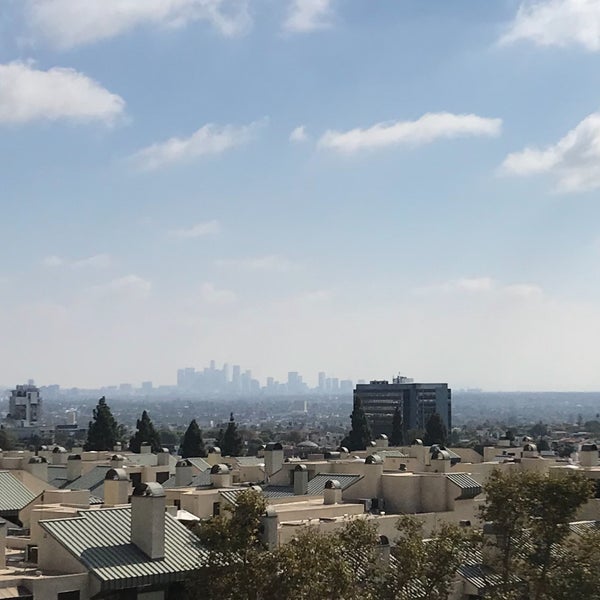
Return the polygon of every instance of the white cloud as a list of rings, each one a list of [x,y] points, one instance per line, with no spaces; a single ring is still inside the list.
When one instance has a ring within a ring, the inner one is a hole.
[[[178,28],[196,21],[207,21],[224,36],[235,36],[245,31],[251,24],[247,0],[83,0],[29,0],[27,6],[27,17],[32,30],[59,48],[65,49],[114,37],[145,25]]]
[[[600,187],[600,113],[593,113],[582,121],[555,144],[544,149],[526,148],[522,151],[509,154],[504,161],[501,167],[501,172],[521,176],[546,173],[552,174],[557,180],[559,190],[566,192],[577,192],[595,189]]]
[[[182,228],[168,231],[170,236],[181,238],[193,238],[204,237],[220,233],[220,224],[216,219],[204,222],[198,223],[188,228]]]
[[[151,170],[175,163],[188,161],[197,157],[220,154],[226,151],[244,144],[252,139],[261,122],[255,122],[248,125],[238,127],[231,125],[220,126],[213,124],[204,125],[189,137],[185,138],[173,137],[164,142],[156,143],[137,152],[132,158],[142,169]]]
[[[450,138],[470,136],[498,136],[501,131],[502,120],[481,117],[473,114],[458,115],[449,113],[428,113],[414,121],[381,122],[365,129],[358,128],[343,132],[328,130],[320,139],[318,143],[319,147],[330,149],[343,153],[349,154],[364,150],[371,150],[403,144],[427,144],[441,138]]]
[[[416,294],[421,295],[437,294],[441,293],[454,294],[458,293],[467,294],[500,294],[517,298],[532,298],[543,294],[542,288],[534,284],[503,284],[490,277],[486,277],[465,278],[461,278],[440,283],[417,288],[413,290]]]
[[[236,296],[234,292],[230,290],[217,288],[212,282],[204,282],[200,289],[200,297],[202,301],[207,304],[222,305],[230,304],[236,301]]]
[[[290,134],[289,139],[291,142],[300,143],[304,142],[308,140],[308,136],[304,125],[295,128]]]
[[[111,256],[105,253],[101,253],[80,259],[70,260],[54,255],[47,256],[42,259],[42,263],[44,266],[53,268],[66,266],[77,269],[84,268],[108,268],[112,263]]]
[[[110,92],[88,77],[72,69],[55,67],[47,71],[35,69],[31,63],[12,62],[7,64],[0,64],[0,123],[23,123],[36,120],[54,120],[65,119],[84,122],[91,121],[100,121],[110,124],[124,111],[125,103],[121,97]]]
[[[509,29],[501,39],[501,43],[507,44],[522,40],[528,40],[540,46],[565,46],[573,44],[578,44],[591,51],[600,51],[600,3],[596,0],[540,0],[535,2],[529,1],[522,3],[514,20]]]
[[[306,33],[331,27],[331,19],[333,14],[332,5],[332,0],[291,0],[288,15],[283,25],[284,30],[295,33]]]
[[[93,286],[90,290],[93,295],[102,297],[115,295],[127,297],[132,297],[143,298],[148,296],[152,287],[151,282],[137,275],[133,274],[114,279],[104,284]]]
[[[62,266],[64,265],[64,261],[62,258],[55,255],[49,255],[51,256],[47,256],[42,259],[42,264],[47,267],[57,267]]]
[[[295,263],[284,257],[276,255],[266,255],[268,256],[234,259],[220,259],[216,261],[216,266],[252,271],[288,272],[298,267]]]

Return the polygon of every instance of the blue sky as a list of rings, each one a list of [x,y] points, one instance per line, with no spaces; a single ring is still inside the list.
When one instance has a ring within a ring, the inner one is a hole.
[[[243,365],[262,378],[299,369],[311,382],[319,369],[342,378],[382,378],[400,371],[412,377],[491,389],[600,389],[595,353],[600,333],[600,78],[600,3],[592,0],[453,0],[86,0],[0,0],[0,199],[3,242],[0,258],[0,383],[11,385],[32,376],[39,382],[86,386],[151,379],[158,383],[173,383],[178,366],[204,366],[210,359]]]

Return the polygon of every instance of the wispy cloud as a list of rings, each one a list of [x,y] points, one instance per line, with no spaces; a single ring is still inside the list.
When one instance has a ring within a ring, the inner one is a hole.
[[[55,67],[46,71],[35,69],[31,63],[12,62],[7,64],[0,64],[0,123],[24,123],[37,120],[57,120],[62,119],[82,122],[99,121],[109,124],[124,112],[125,102],[121,97],[108,91],[99,84],[83,74],[71,69]]]
[[[343,132],[328,129],[318,142],[319,147],[333,150],[341,153],[350,154],[362,151],[378,149],[405,144],[420,145],[430,143],[438,139],[474,136],[497,136],[501,133],[502,120],[495,118],[485,118],[472,114],[428,113],[414,121],[381,122],[365,129],[358,128]]]
[[[88,290],[95,296],[105,296],[116,295],[125,297],[144,298],[149,295],[152,287],[151,282],[135,274],[132,274],[114,279],[106,283],[93,286]]]
[[[206,21],[224,36],[235,36],[247,30],[251,24],[247,0],[84,0],[28,0],[26,6],[26,15],[32,32],[58,48],[65,49],[92,43],[120,35],[142,26],[160,26],[170,28],[179,28],[196,21]]]
[[[292,130],[289,137],[289,141],[296,143],[300,143],[308,141],[308,135],[305,126],[301,125]]]
[[[600,51],[600,3],[596,0],[543,0],[533,1],[529,0],[522,3],[513,22],[508,30],[502,37],[500,41],[503,45],[523,40],[528,40],[540,46],[564,46],[576,44],[582,46],[590,51]]]
[[[204,282],[200,289],[200,298],[203,303],[214,305],[228,305],[234,303],[236,300],[236,294],[231,290],[219,288],[212,282]]]
[[[555,144],[544,149],[528,148],[508,155],[501,166],[500,173],[522,176],[549,173],[556,178],[559,191],[568,192],[580,192],[600,188],[600,113],[593,113],[582,121]]]
[[[258,121],[248,125],[239,127],[231,125],[220,126],[213,124],[206,124],[190,136],[186,138],[173,137],[163,142],[153,144],[139,151],[131,157],[135,164],[145,170],[153,170],[173,164],[188,161],[205,156],[221,154],[226,151],[242,145],[250,141],[264,121]]]
[[[521,283],[513,284],[503,284],[491,277],[485,276],[483,277],[465,278],[461,278],[416,288],[412,291],[418,295],[441,294],[454,294],[458,293],[463,294],[479,295],[500,294],[517,298],[530,298],[543,295],[543,291],[541,287],[534,284],[525,284]]]
[[[284,272],[288,272],[297,268],[297,264],[286,258],[278,255],[267,255],[267,256],[232,259],[220,259],[214,262],[218,267],[232,268],[251,271],[261,271]]]
[[[216,220],[207,221],[198,223],[188,228],[173,229],[168,232],[170,236],[184,239],[210,236],[219,234],[221,230],[219,222]]]
[[[284,30],[293,33],[306,33],[329,28],[332,24],[333,8],[332,10],[333,0],[291,0],[289,7],[288,15],[283,25]]]
[[[42,263],[44,266],[53,268],[58,267],[70,267],[75,269],[86,268],[106,268],[112,265],[112,260],[109,254],[102,253],[79,259],[68,259],[55,255],[50,255],[43,258]]]

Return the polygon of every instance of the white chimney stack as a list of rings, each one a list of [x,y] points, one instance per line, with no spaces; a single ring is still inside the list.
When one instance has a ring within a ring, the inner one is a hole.
[[[165,542],[166,497],[163,487],[156,482],[140,483],[135,487],[131,500],[131,542],[137,546],[152,560],[164,558]]]
[[[105,504],[113,506],[125,504],[129,503],[129,493],[131,484],[129,479],[125,470],[120,468],[116,469],[112,468],[107,471],[105,476],[104,487],[104,496]]]

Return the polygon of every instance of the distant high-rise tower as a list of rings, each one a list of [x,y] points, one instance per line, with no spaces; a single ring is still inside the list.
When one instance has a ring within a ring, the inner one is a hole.
[[[393,382],[373,380],[368,384],[357,384],[354,390],[354,402],[360,399],[363,408],[374,436],[381,434],[391,435],[393,417],[396,407],[400,406],[403,416],[405,430],[414,429],[423,430],[432,414],[437,411],[449,432],[451,428],[451,391],[446,383],[414,383],[410,379],[402,377],[396,377]]]
[[[29,380],[29,383],[25,385],[18,385],[12,390],[9,402],[9,413],[12,420],[20,421],[23,426],[28,426],[37,425],[41,416],[41,410],[42,400],[40,396],[39,389],[33,384],[33,380]]]

